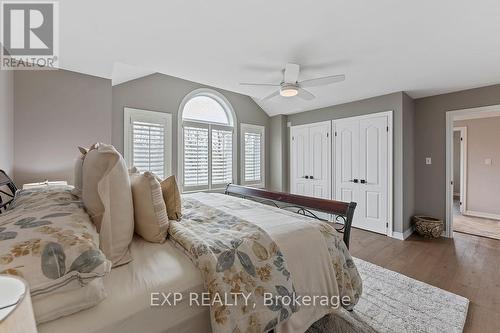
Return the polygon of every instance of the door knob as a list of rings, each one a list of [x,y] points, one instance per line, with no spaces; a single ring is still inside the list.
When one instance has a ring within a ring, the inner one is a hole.
[[[357,183],[358,183],[358,179],[353,179],[352,182]]]
[[[309,176],[307,175],[305,176],[304,177],[304,178],[309,179]]]
[[[310,176],[310,179],[314,179],[314,177],[312,176]]]
[[[365,184],[367,183],[365,179],[361,179],[360,182],[360,183]]]

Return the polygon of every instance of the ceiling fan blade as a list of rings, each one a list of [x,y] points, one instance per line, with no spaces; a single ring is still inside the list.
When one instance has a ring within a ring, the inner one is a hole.
[[[249,86],[280,86],[280,84],[263,83],[249,83],[243,82],[245,83],[239,83],[240,85]]]
[[[300,86],[303,87],[314,87],[323,85],[327,85],[332,83],[344,81],[345,79],[345,75],[341,74],[342,75],[335,75],[318,78],[306,80],[299,82]]]
[[[284,75],[284,82],[287,83],[296,83],[298,79],[300,68],[301,67],[297,64],[287,63],[285,68]]]
[[[280,90],[276,90],[276,91],[269,95],[264,97],[264,98],[261,99],[261,101],[265,101],[270,99],[280,94]]]
[[[315,96],[313,94],[306,90],[301,88],[298,89],[298,94],[297,96],[303,99],[307,100],[311,100],[315,98]]]

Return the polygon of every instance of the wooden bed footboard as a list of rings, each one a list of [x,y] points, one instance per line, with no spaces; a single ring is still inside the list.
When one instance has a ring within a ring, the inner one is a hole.
[[[315,212],[321,212],[333,215],[334,227],[338,232],[343,234],[343,241],[349,249],[350,234],[353,216],[356,206],[356,202],[345,202],[316,198],[292,194],[281,192],[269,191],[262,189],[243,186],[232,184],[228,184],[225,191],[225,195],[231,195],[260,202],[266,204],[291,211],[306,216],[320,220],[327,221],[327,220],[319,217]]]

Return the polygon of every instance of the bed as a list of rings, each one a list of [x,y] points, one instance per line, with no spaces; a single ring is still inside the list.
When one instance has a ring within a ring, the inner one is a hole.
[[[39,325],[39,333],[77,332],[212,332],[209,307],[204,306],[190,306],[187,295],[192,292],[199,293],[204,291],[204,281],[200,272],[175,242],[170,239],[164,244],[148,243],[136,235],[131,245],[132,263],[113,269],[103,281],[108,297],[95,307],[49,322]],[[309,217],[317,217],[318,212],[333,214],[335,219],[343,221],[340,230],[344,234],[338,238],[348,246],[350,226],[355,204],[303,197],[233,185],[228,185],[225,194],[203,193],[188,194],[184,196],[185,201],[194,200],[208,206],[213,206],[223,212],[255,224],[271,235],[287,258],[294,258],[298,260],[288,260],[288,268],[292,274],[297,293],[316,294],[320,293],[339,294],[339,287],[335,281],[335,271],[332,266],[322,264],[331,260],[332,254],[325,250],[321,251],[323,240],[321,234],[315,229],[316,221]],[[304,332],[313,323],[327,314],[333,312],[331,308],[322,306],[306,307],[276,328],[276,332]],[[179,292],[186,296],[174,306],[151,307],[151,293]],[[344,245],[335,256],[350,260],[347,249]],[[359,277],[353,277],[353,282],[361,284]]]

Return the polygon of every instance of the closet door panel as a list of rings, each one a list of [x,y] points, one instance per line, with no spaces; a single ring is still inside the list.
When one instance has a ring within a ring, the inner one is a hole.
[[[359,153],[359,121],[348,120],[339,120],[335,122],[335,180],[335,199],[342,201],[353,201],[359,203],[357,184],[353,180],[358,179]]]
[[[331,122],[321,122],[323,123],[314,124],[309,127],[309,145],[310,159],[309,166],[310,166],[308,175],[312,193],[310,195],[317,198],[331,199],[331,133]]]
[[[302,127],[291,127],[291,143],[290,170],[291,174],[290,183],[290,191],[294,194],[307,195],[311,192],[310,185],[305,177],[309,172],[309,164],[310,160],[309,153],[309,128],[300,126]]]
[[[388,179],[388,143],[387,120],[386,115],[360,120],[360,178],[362,179],[360,186],[361,196],[364,202],[361,219],[361,227],[373,231],[382,233],[386,232],[387,213]]]

